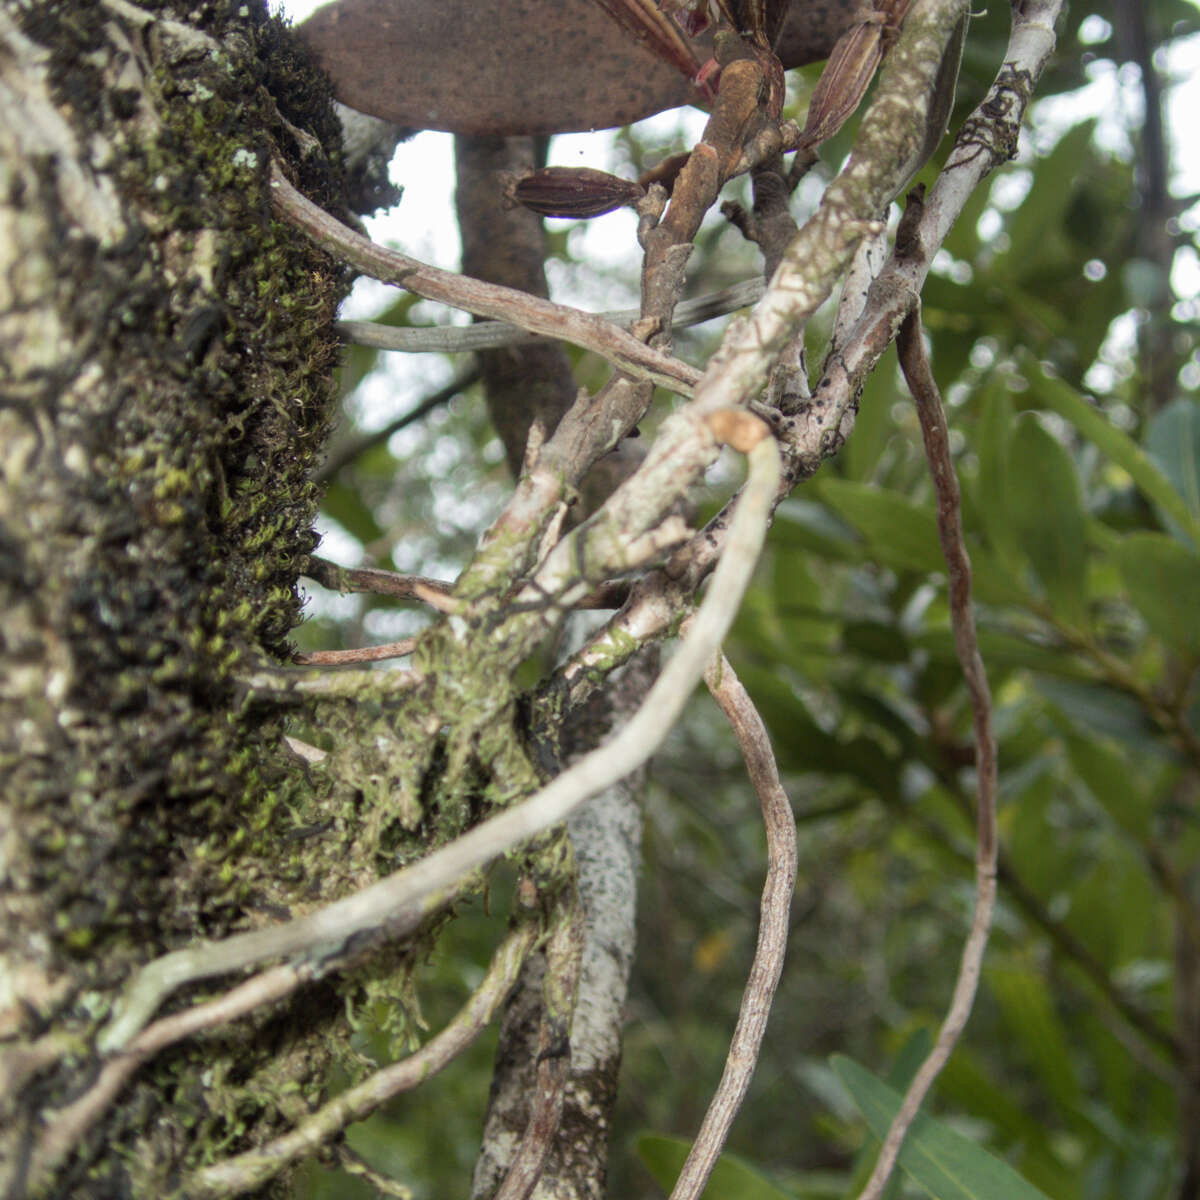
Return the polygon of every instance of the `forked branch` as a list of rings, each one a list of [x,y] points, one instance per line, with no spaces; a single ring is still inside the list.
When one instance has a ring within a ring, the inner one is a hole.
[[[609,741],[584,757],[526,801],[495,816],[424,859],[318,911],[280,926],[241,934],[170,953],[140,969],[115,1016],[99,1037],[102,1050],[118,1051],[134,1037],[167,995],[186,983],[251,966],[266,959],[291,956],[344,945],[348,939],[371,932],[397,937],[412,931],[466,875],[514,847],[562,822],[584,801],[623,777],[649,759],[677,720],[702,672],[718,649],[735,616],[761,550],[780,477],[780,460],[774,441],[756,419],[739,412],[730,437],[745,433],[749,468],[723,556],[690,633],[627,725]],[[756,426],[759,441],[749,445]]]

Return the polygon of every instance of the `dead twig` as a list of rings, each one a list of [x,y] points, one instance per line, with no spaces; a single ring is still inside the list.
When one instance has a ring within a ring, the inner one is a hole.
[[[767,730],[750,697],[725,658],[721,656],[705,670],[705,683],[732,726],[762,811],[767,841],[767,871],[760,904],[760,922],[757,945],[722,1077],[673,1191],[670,1200],[693,1200],[701,1194],[721,1152],[734,1119],[744,1099],[757,1061],[786,951],[790,905],[796,881],[797,849],[795,822],[786,792],[782,787]]]
[[[380,661],[409,655],[416,648],[417,638],[407,638],[396,642],[379,644],[375,646],[336,650],[314,651],[297,655],[297,662],[302,665],[317,666],[335,666],[366,662]]]
[[[918,309],[902,325],[897,343],[901,366],[915,401],[936,495],[939,538],[947,565],[950,614],[957,655],[967,684],[974,719],[977,796],[976,896],[973,916],[950,1005],[932,1049],[916,1073],[889,1128],[871,1176],[860,1194],[860,1200],[876,1200],[883,1193],[908,1131],[928,1091],[949,1058],[973,1007],[995,904],[997,863],[996,804],[998,777],[996,744],[992,728],[990,693],[978,645],[971,603],[971,568],[962,530],[960,495],[953,464],[943,405],[926,356]]]
[[[398,573],[377,568],[352,568],[342,567],[316,555],[310,555],[302,573],[327,588],[342,593],[355,593],[359,592],[403,598],[425,600],[428,595],[437,593],[447,598],[452,597],[453,585],[433,578]]]

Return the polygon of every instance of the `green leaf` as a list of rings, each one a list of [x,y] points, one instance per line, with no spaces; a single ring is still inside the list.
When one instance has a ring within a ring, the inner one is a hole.
[[[1192,655],[1200,655],[1200,557],[1172,538],[1162,534],[1144,532],[1127,535],[1116,547],[1115,557],[1131,599],[1144,618],[1149,628],[1169,645]]]
[[[838,463],[845,476],[851,479],[865,481],[873,476],[889,440],[897,434],[896,425],[891,412],[896,396],[896,392],[891,373],[884,370],[878,370],[869,375],[859,402],[858,416],[855,422],[854,433],[838,456]]]
[[[918,506],[901,493],[878,488],[872,485],[827,477],[816,486],[817,493],[837,513],[860,530],[871,545],[872,554],[885,564],[900,570],[912,570],[922,573],[945,571],[945,566],[937,536],[935,518],[932,509]]]
[[[1145,790],[1126,758],[1111,745],[1096,737],[1082,737],[1069,731],[1064,737],[1073,770],[1097,802],[1123,832],[1141,841],[1149,837],[1151,814]]]
[[[1173,489],[1168,498],[1175,497],[1183,512],[1156,497],[1152,497],[1162,510],[1164,522],[1172,532],[1186,531],[1195,545],[1200,546],[1200,407],[1192,400],[1180,397],[1162,410],[1150,421],[1146,433],[1146,450],[1162,470]]]
[[[1200,545],[1200,498],[1196,494],[1196,475],[1200,467],[1200,410],[1189,401],[1178,400],[1153,420],[1147,435],[1147,453],[1066,382],[1046,374],[1040,366],[1027,359],[1025,372],[1040,405],[1062,416],[1132,478],[1139,490],[1168,518]]]
[[[932,1035],[928,1027],[919,1027],[907,1038],[886,1077],[886,1083],[901,1092],[906,1089],[930,1051],[933,1043]],[[878,1147],[872,1139],[867,1139],[855,1158],[850,1195],[859,1193],[870,1177]],[[900,1194],[902,1179],[900,1172],[895,1172],[883,1192],[883,1200],[892,1200]]]
[[[770,545],[783,550],[815,554],[826,559],[856,563],[863,561],[866,555],[860,540],[853,528],[835,515],[824,505],[811,501],[789,498],[781,503],[777,511],[770,535]]]
[[[1144,752],[1169,754],[1170,750],[1158,735],[1158,730],[1137,699],[1124,692],[1096,683],[1086,683],[1068,679],[1039,678],[1036,683],[1037,690],[1066,716],[1083,736],[1107,735]]]
[[[1012,401],[1004,377],[995,372],[987,386],[983,401],[977,436],[979,463],[977,505],[980,522],[1001,560],[1012,563],[1020,560],[1020,550],[1010,522],[1005,498],[1008,494],[1008,451],[1013,422]]]
[[[992,965],[985,971],[985,978],[1002,1011],[1012,1044],[1010,1050],[1023,1051],[1026,1061],[1036,1071],[1058,1114],[1074,1112],[1082,1098],[1065,1032],[1044,977],[1020,962],[1009,959]]]
[[[810,715],[803,702],[780,677],[778,669],[739,663],[737,669],[768,727],[779,764],[782,770],[850,776],[881,797],[895,796],[898,777],[898,764],[877,742],[863,736],[843,741],[822,729]]]
[[[909,1130],[898,1159],[899,1165],[936,1200],[1047,1200],[1044,1194],[1020,1177],[1012,1168],[943,1123],[919,1113]],[[882,1141],[902,1101],[902,1096],[854,1061],[842,1055],[836,1055],[830,1060],[834,1070],[864,1117],[872,1133]]]
[[[702,1194],[704,1200],[795,1200],[795,1194],[783,1190],[750,1164],[736,1155],[726,1153],[721,1155]],[[692,1146],[690,1140],[653,1134],[642,1134],[636,1144],[638,1156],[664,1191],[670,1192]]]
[[[1011,245],[1004,261],[1008,270],[1024,281],[1040,277],[1049,267],[1060,265],[1065,258],[1074,261],[1066,234],[1070,224],[1068,215],[1077,193],[1084,186],[1095,155],[1092,145],[1095,121],[1082,121],[1066,133],[1050,153],[1034,160],[1032,186],[1026,198],[1006,223]],[[1052,328],[1068,320],[1068,314],[1058,313]]]
[[[1016,422],[1009,448],[1008,508],[1015,532],[1059,619],[1081,627],[1086,621],[1085,571],[1086,567],[1085,522],[1081,491],[1075,465],[1067,451],[1032,414],[1025,414]]]
[[[989,670],[1027,668],[1048,674],[1085,681],[1094,679],[1094,670],[1075,652],[1061,651],[1027,637],[985,629],[979,631],[978,637],[981,655]],[[958,663],[952,632],[947,628],[922,631],[911,639],[913,646],[923,650],[941,662]]]
[[[923,574],[946,574],[946,567],[938,535],[933,508],[916,504],[901,493],[867,484],[827,477],[815,485],[817,493],[838,515],[859,529],[869,544],[871,558],[898,571],[913,571]],[[981,545],[970,549],[974,593],[984,603],[1020,603],[1022,594],[1009,572]]]

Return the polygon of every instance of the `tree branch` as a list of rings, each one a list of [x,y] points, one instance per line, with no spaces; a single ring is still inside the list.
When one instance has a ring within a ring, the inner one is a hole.
[[[565,820],[580,804],[641,765],[651,756],[683,710],[694,686],[731,625],[765,540],[768,516],[780,480],[779,455],[772,439],[755,419],[742,412],[741,420],[761,427],[760,440],[748,448],[749,474],[733,519],[725,551],[691,631],[629,723],[607,743],[586,755],[531,798],[493,817],[422,860],[357,893],[282,926],[240,934],[222,941],[175,951],[146,965],[138,972],[97,1044],[108,1053],[125,1047],[166,996],[185,983],[244,968],[267,959],[310,952],[319,947],[341,947],[349,938],[374,930],[396,938],[414,929],[428,914],[441,906],[463,877],[521,843]]]
[[[756,949],[721,1081],[671,1194],[671,1200],[694,1200],[702,1193],[744,1099],[754,1072],[786,952],[790,904],[795,886],[797,867],[796,827],[790,804],[780,781],[767,730],[753,702],[723,655],[705,670],[705,682],[733,728],[762,811],[767,841],[767,872],[760,905],[760,924]]]
[[[342,593],[354,593],[359,592],[421,600],[429,604],[431,595],[440,595],[449,600],[453,595],[453,585],[432,578],[398,573],[377,568],[350,568],[340,566],[316,555],[310,555],[304,565],[302,573],[328,589]]]
[[[393,1097],[419,1085],[462,1053],[492,1020],[513,985],[521,965],[539,937],[538,923],[525,919],[510,933],[494,956],[483,981],[451,1023],[413,1055],[380,1070],[320,1108],[289,1133],[261,1147],[195,1172],[185,1186],[186,1195],[207,1200],[237,1195],[266,1183],[285,1167],[309,1155],[353,1123],[364,1119]]]
[[[973,917],[949,1009],[930,1053],[918,1069],[889,1128],[871,1176],[860,1194],[860,1200],[877,1200],[884,1191],[906,1135],[928,1091],[949,1058],[973,1007],[995,904],[997,861],[996,805],[998,777],[996,744],[992,728],[990,691],[979,650],[971,604],[971,568],[962,530],[960,495],[953,464],[943,406],[926,355],[919,315],[914,311],[901,326],[898,348],[903,372],[915,400],[937,500],[937,525],[943,553],[947,564],[950,614],[956,649],[970,696],[975,726],[977,790],[976,896]]]
[[[1015,154],[1018,132],[1036,83],[1054,47],[1053,27],[1063,0],[1029,0],[1016,11],[1006,59],[985,99],[961,127],[946,165],[919,212],[913,211],[905,236],[863,298],[851,293],[810,402],[794,414],[771,419],[784,452],[785,474],[780,499],[840,448],[853,426],[858,395],[918,297],[936,253],[975,188],[991,171]],[[558,671],[576,699],[594,685],[597,675],[620,665],[636,647],[666,633],[678,612],[675,596],[698,586],[718,557],[725,535],[727,512],[723,511],[676,553],[666,569],[639,579],[622,609]],[[755,314],[769,302],[776,310],[788,300],[778,294],[785,278],[803,270],[803,260],[790,250],[783,269]],[[726,342],[737,347],[753,387],[751,325],[736,334],[732,327]],[[864,260],[861,271],[850,273],[858,288],[866,287],[873,269]],[[816,215],[806,225],[795,242],[811,242]],[[731,387],[743,376],[728,366],[721,375]],[[780,328],[778,312],[764,323],[764,336]],[[874,104],[863,119],[863,132],[875,117]],[[705,391],[716,370],[710,369],[700,390]]]
[[[367,275],[429,299],[440,301],[484,317],[502,320],[537,333],[575,344],[598,353],[618,370],[689,396],[701,373],[695,368],[650,348],[616,326],[589,314],[511,289],[443,271],[371,242],[311,202],[289,183],[278,164],[273,161],[271,180],[273,202],[280,215],[307,234],[328,252]]]
[[[539,1032],[534,1085],[527,1126],[505,1177],[493,1200],[526,1200],[539,1181],[549,1157],[560,1122],[571,1063],[569,1034],[578,990],[584,942],[583,912],[573,888],[570,894],[559,898],[546,947],[546,962],[542,985],[543,1005]]]
[[[462,353],[545,340],[543,336],[506,323],[486,322],[463,326],[400,327],[365,321],[340,321],[337,327],[347,341],[367,347],[407,353]],[[671,325],[675,329],[690,327],[752,305],[761,298],[765,285],[757,277],[676,305]],[[594,314],[597,318],[628,329],[643,316],[641,308],[608,311]]]
[[[378,644],[373,646],[335,650],[314,651],[297,655],[297,662],[302,665],[317,666],[336,666],[367,662],[381,661],[393,658],[404,657],[412,653],[416,646],[418,639],[409,637],[396,642]]]

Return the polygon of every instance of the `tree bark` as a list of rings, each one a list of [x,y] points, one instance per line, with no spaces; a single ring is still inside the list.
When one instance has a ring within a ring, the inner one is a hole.
[[[283,712],[252,703],[238,677],[249,668],[290,658],[289,631],[300,619],[297,566],[312,548],[316,492],[307,478],[333,414],[334,314],[348,277],[333,261],[271,218],[267,180],[272,154],[294,162],[309,192],[335,203],[341,188],[329,91],[261,0],[238,5],[104,0],[29,0],[0,10],[0,574],[0,830],[0,1037],[0,1192],[62,1196],[159,1195],[185,1164],[266,1135],[315,1098],[331,1054],[319,1025],[342,1001],[322,987],[215,1040],[158,1059],[105,1111],[71,1125],[99,1067],[91,1040],[132,968],[196,935],[215,936],[321,900],[363,867],[351,853],[340,869],[314,870],[348,849],[333,823],[342,795],[309,784],[283,743]],[[61,1135],[50,1157],[40,1151],[50,1129]]]

